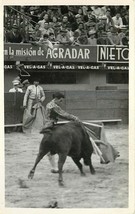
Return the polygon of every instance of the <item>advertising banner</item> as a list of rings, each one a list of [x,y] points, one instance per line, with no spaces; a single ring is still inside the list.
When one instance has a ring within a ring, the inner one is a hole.
[[[7,61],[30,61],[30,62],[34,61],[55,62],[78,62],[89,63],[87,62],[94,63],[98,62],[113,63],[128,63],[128,51],[129,53],[128,47],[122,46],[76,46],[58,45],[54,45],[52,49],[46,46],[47,45],[38,46],[40,45],[24,44],[16,44],[8,43],[4,45],[4,60]]]
[[[118,70],[125,71],[129,69],[130,68],[126,65],[106,65],[102,66],[97,64],[98,65],[76,65],[78,64],[70,65],[65,65],[53,64],[50,66],[44,64],[40,64],[36,63],[38,64],[33,64],[29,65],[25,64],[24,67],[24,69],[28,71],[28,70],[31,71],[31,70],[34,71],[35,69],[36,73],[39,69],[39,71],[44,70],[42,71],[48,72],[50,70],[110,70],[114,71]],[[5,66],[4,64],[4,69],[8,70],[12,70],[16,67],[13,65],[6,64]]]
[[[129,52],[128,54],[129,50],[128,47],[120,46],[97,46],[97,54],[98,54],[97,58],[97,62],[115,63],[113,62],[118,63],[124,62],[122,63],[127,63],[129,59]]]
[[[53,49],[50,48],[45,45],[41,46],[37,45],[23,44],[5,44],[4,49],[4,57],[5,61],[39,61],[62,62],[60,61],[67,62],[96,62],[97,60],[97,47],[95,46],[72,46],[54,45]]]

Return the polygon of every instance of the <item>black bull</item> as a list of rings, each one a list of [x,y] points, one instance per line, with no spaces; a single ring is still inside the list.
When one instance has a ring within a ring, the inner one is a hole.
[[[28,176],[28,177],[32,179],[37,165],[44,156],[50,151],[52,155],[57,153],[59,157],[58,161],[59,179],[59,184],[63,186],[63,178],[62,174],[63,166],[66,160],[66,157],[69,156],[71,157],[79,169],[82,176],[86,174],[83,172],[83,168],[81,162],[80,164],[80,159],[83,158],[84,162],[84,164],[89,166],[91,174],[95,173],[94,167],[92,165],[91,156],[93,152],[93,148],[88,135],[83,125],[77,122],[70,122],[63,125],[61,125],[54,127],[52,131],[46,130],[45,133],[42,132],[44,135],[42,140],[40,144],[39,152],[38,154],[34,165]]]

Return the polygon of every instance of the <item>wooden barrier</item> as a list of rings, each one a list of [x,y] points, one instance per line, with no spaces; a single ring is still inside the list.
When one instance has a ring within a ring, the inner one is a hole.
[[[83,91],[79,92],[75,91],[70,91],[66,92],[66,109],[67,111],[76,115],[80,117],[81,119],[86,120],[117,120],[118,118],[122,119],[123,124],[124,123],[128,123],[128,90],[102,90],[99,90],[95,91]]]
[[[62,107],[64,109],[68,112],[73,114],[77,116],[82,120],[99,121],[115,121],[122,120],[123,123],[128,123],[128,91],[126,90],[106,91],[107,90],[103,91],[67,91],[62,93],[64,93],[66,98],[64,103]],[[4,101],[4,107],[5,125],[7,125],[22,124],[23,110],[23,106],[22,108],[24,94],[18,93],[19,94],[11,93],[5,93],[4,96],[5,100]],[[43,105],[45,106],[52,98],[52,96],[53,92],[48,91],[44,93],[46,94],[46,99]]]

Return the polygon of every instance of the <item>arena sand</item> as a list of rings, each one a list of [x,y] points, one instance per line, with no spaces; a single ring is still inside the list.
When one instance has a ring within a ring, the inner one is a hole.
[[[63,174],[65,186],[60,188],[57,181],[59,175],[50,173],[50,165],[47,157],[45,156],[38,165],[33,180],[28,180],[27,176],[34,163],[39,147],[40,142],[42,138],[41,134],[26,135],[22,133],[15,133],[5,134],[5,206],[8,207],[33,208],[45,208],[51,200],[56,200],[60,208],[128,208],[128,126],[116,125],[113,126],[105,126],[106,134],[108,140],[120,153],[120,157],[113,163],[105,165],[100,164],[99,158],[93,154],[92,158],[96,173],[95,175],[90,175],[88,166],[84,166],[84,170],[86,174],[86,177],[81,177],[78,169],[70,157],[68,157],[64,166],[64,174]]]

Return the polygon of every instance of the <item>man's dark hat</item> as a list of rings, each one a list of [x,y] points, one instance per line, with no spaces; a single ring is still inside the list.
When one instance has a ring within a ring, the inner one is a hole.
[[[64,98],[65,98],[64,94],[60,92],[56,92],[54,93],[53,94],[53,98],[59,98],[57,99]]]

